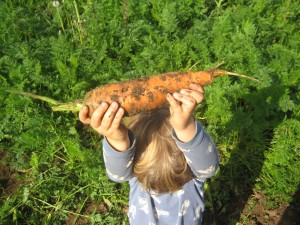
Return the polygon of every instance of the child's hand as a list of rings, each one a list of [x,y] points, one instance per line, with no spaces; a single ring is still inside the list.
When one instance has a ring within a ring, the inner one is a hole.
[[[192,139],[195,133],[196,128],[193,117],[193,113],[197,104],[198,104],[203,100],[204,96],[204,91],[201,85],[194,84],[190,84],[190,89],[183,89],[178,93],[176,92],[172,94],[167,94],[167,99],[170,105],[170,122],[175,131],[177,136],[181,141],[186,142]]]
[[[90,124],[92,128],[100,134],[106,137],[108,142],[118,151],[122,151],[126,150],[130,147],[130,143],[128,135],[127,128],[122,124],[122,120],[124,113],[124,108],[119,107],[118,103],[114,102],[110,105],[106,102],[102,102],[94,112],[89,119],[89,109],[86,105],[79,113],[79,120],[85,124]]]

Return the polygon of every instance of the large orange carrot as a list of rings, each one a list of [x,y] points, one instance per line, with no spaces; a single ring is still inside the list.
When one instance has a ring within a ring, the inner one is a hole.
[[[151,110],[160,107],[167,102],[166,98],[166,94],[176,92],[183,88],[188,88],[190,83],[196,83],[203,86],[213,83],[214,78],[224,74],[237,75],[237,74],[222,70],[207,70],[209,71],[191,72],[169,72],[164,74],[160,74],[152,77],[135,80],[131,80],[114,84],[110,84],[96,88],[89,92],[87,94],[83,102],[84,104],[89,106],[91,111],[93,111],[101,101],[105,101],[109,103],[116,101],[125,109],[127,116],[131,116],[141,112]]]
[[[190,83],[196,83],[204,86],[212,83],[215,78],[222,75],[232,75],[244,77],[257,81],[256,79],[246,76],[222,70],[212,69],[213,70],[194,72],[170,72],[158,75],[148,78],[144,78],[105,85],[94,89],[87,93],[83,101],[78,101],[71,103],[60,103],[48,98],[18,91],[13,91],[16,93],[26,95],[38,99],[46,101],[53,105],[52,109],[55,111],[78,111],[85,105],[89,106],[90,111],[90,115],[92,114],[101,101],[105,101],[109,103],[116,101],[125,109],[125,116],[132,116],[138,113],[158,108],[167,102],[166,98],[166,94],[176,92],[183,88],[188,88]]]

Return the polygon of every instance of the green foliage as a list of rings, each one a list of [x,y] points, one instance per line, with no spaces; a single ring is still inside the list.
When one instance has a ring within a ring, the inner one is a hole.
[[[10,186],[0,184],[0,190],[4,190],[0,198],[0,224],[34,224],[38,222],[48,224],[74,223],[86,220],[96,224],[125,224],[127,220],[125,210],[128,199],[128,184],[117,185],[107,179],[101,155],[101,137],[82,125],[73,113],[53,113],[47,104],[27,98],[7,93],[6,90],[15,89],[38,94],[64,102],[83,98],[86,92],[95,87],[108,83],[170,71],[182,71],[210,69],[224,60],[223,69],[259,78],[260,83],[234,77],[220,77],[211,85],[206,87],[206,98],[197,110],[196,115],[214,138],[219,150],[221,163],[219,173],[211,179],[206,190],[209,194],[207,210],[215,213],[218,224],[228,224],[239,221],[238,212],[232,212],[231,202],[242,197],[247,200],[252,190],[264,192],[271,207],[290,201],[300,184],[299,175],[300,167],[299,162],[300,98],[299,15],[300,7],[296,1],[271,1],[264,0],[248,1],[206,1],[202,0],[174,1],[165,0],[137,1],[118,1],[114,0],[96,1],[58,1],[60,5],[55,8],[52,1],[20,1],[11,0],[0,3],[0,104],[1,108],[0,139],[0,165],[5,164],[13,170],[12,179],[18,186],[14,191]],[[93,205],[103,206],[97,208],[91,209]]]
[[[279,126],[274,129],[274,136],[272,140],[270,148],[265,154],[266,159],[263,167],[264,175],[270,178],[265,180],[263,184],[260,188],[269,195],[273,199],[284,201],[291,201],[293,196],[297,191],[299,183],[298,177],[300,176],[300,148],[299,144],[300,142],[300,124],[299,120],[291,119],[285,119]]]

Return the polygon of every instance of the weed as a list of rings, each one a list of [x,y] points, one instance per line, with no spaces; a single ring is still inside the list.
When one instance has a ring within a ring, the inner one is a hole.
[[[101,149],[101,137],[78,122],[77,115],[70,113],[53,113],[47,104],[27,98],[7,93],[6,90],[16,89],[45,96],[65,102],[83,98],[86,92],[97,86],[112,82],[172,71],[202,70],[212,68],[216,63],[225,60],[224,69],[255,77],[262,81],[258,84],[232,77],[222,77],[206,88],[206,99],[198,108],[195,116],[200,119],[217,143],[221,158],[220,172],[206,184],[207,200],[207,212],[214,214],[216,224],[244,223],[251,216],[241,217],[242,209],[254,190],[263,192],[268,200],[267,208],[276,208],[280,203],[292,201],[292,197],[299,187],[299,129],[300,103],[299,80],[299,4],[295,1],[273,1],[271,5],[266,0],[248,1],[166,1],[118,1],[112,0],[100,1],[20,1],[11,0],[0,3],[0,115],[0,147],[1,163],[14,172],[14,185],[7,185],[8,179],[1,183],[0,210],[0,224],[61,224],[66,223],[123,224],[127,222],[126,212],[128,184],[116,184],[108,180],[103,164]]]

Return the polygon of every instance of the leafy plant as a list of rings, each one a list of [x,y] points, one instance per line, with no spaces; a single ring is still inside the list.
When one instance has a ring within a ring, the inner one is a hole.
[[[283,202],[290,202],[300,185],[299,144],[300,88],[299,41],[299,4],[295,1],[270,1],[265,0],[249,1],[171,1],[167,0],[135,1],[118,1],[114,0],[96,1],[19,1],[11,0],[0,3],[0,115],[0,167],[9,167],[11,171],[2,183],[0,179],[0,224],[55,224],[83,222],[95,224],[123,224],[127,223],[126,208],[128,197],[128,184],[115,184],[107,178],[101,155],[101,137],[78,122],[77,115],[70,113],[53,113],[47,104],[9,93],[5,90],[16,89],[45,96],[65,102],[83,98],[86,92],[93,88],[107,83],[171,71],[203,70],[212,68],[221,61],[226,61],[221,68],[260,79],[259,85],[247,80],[230,77],[222,77],[206,88],[206,99],[198,108],[196,115],[213,137],[219,149],[221,164],[219,173],[206,183],[207,212],[213,214],[217,224],[235,224],[240,221],[241,210],[254,190],[263,192],[268,200],[268,208],[274,208]]]

